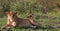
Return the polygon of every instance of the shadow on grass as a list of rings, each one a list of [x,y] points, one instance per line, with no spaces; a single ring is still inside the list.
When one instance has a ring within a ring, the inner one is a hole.
[[[54,28],[50,28],[41,26],[37,26],[36,28],[31,28],[27,27],[29,28],[24,27],[26,28],[22,27],[24,28],[15,27],[15,29],[36,29],[34,30],[40,29],[44,30],[45,29],[52,29]]]
[[[49,30],[54,28],[50,28],[42,26],[38,26],[35,28],[28,28],[30,27],[26,28],[27,27],[23,28],[15,27],[14,29],[28,29],[39,30],[37,29],[47,30],[48,29]],[[13,28],[11,29],[6,29],[6,31],[12,31],[13,29]],[[1,31],[1,30],[0,29],[0,31]],[[4,31],[5,31],[5,30],[4,29]]]

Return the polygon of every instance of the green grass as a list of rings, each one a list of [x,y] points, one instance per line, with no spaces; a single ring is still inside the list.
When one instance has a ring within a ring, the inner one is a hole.
[[[40,18],[35,20],[38,22],[41,22],[42,24],[42,26],[37,29],[27,28],[28,29],[24,28],[12,28],[13,31],[60,31],[60,28],[51,29],[53,28],[49,29],[45,29],[48,27],[45,25],[50,25],[55,26],[53,25],[58,26],[54,23],[56,23],[60,22],[60,18],[59,14],[50,13],[48,14],[47,14],[43,15],[45,14],[40,14],[40,15],[44,16],[48,16],[49,18],[40,17]],[[6,17],[2,17],[4,18],[0,18],[0,27],[4,26],[5,25],[7,20]],[[35,17],[39,15],[39,13],[37,14],[36,15]],[[19,17],[20,17],[20,16],[19,15]],[[24,17],[23,16],[23,18],[24,18]]]

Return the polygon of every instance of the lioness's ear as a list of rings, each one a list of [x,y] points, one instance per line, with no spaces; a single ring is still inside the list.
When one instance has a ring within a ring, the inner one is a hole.
[[[6,10],[5,14],[9,14],[11,12],[7,11]]]

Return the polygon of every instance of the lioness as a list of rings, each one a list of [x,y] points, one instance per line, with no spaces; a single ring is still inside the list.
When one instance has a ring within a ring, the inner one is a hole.
[[[16,12],[5,12],[8,18],[7,19],[7,23],[3,28],[9,27],[7,28],[16,27],[35,27],[39,25],[37,24],[32,20],[34,19],[28,18],[27,19],[19,18],[16,14]]]

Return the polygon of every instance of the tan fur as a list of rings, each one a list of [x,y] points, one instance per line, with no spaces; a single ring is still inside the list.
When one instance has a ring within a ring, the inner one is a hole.
[[[36,26],[36,24],[33,19],[29,18],[25,19],[17,17],[16,13],[14,12],[6,12],[7,18],[8,16],[7,20],[7,24],[5,25],[5,29],[7,27],[11,28],[12,27],[17,27],[15,26],[20,27],[29,27]]]

